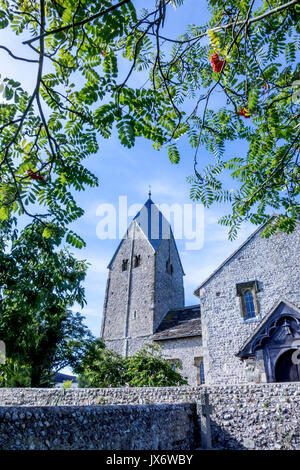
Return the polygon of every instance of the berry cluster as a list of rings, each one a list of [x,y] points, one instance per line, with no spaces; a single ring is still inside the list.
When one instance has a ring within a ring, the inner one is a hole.
[[[211,56],[210,61],[212,65],[213,71],[219,73],[223,68],[225,64],[225,60],[220,60],[218,54],[216,53]]]
[[[39,174],[39,172],[33,172],[33,170],[29,169],[27,172],[27,173],[30,177],[32,179],[40,181],[44,181],[46,180],[45,176]]]
[[[241,109],[243,108],[239,109],[238,113],[239,115],[244,117],[245,118],[250,118],[251,116],[250,112],[245,108]]]

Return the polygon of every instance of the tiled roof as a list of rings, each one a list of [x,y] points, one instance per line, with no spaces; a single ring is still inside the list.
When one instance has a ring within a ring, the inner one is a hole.
[[[181,309],[172,310],[168,312],[152,337],[155,341],[197,336],[201,336],[202,332],[201,325],[200,308],[199,304],[195,306],[191,306],[185,307]]]

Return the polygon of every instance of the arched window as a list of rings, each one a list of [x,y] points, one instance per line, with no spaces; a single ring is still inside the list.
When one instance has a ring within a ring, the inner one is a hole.
[[[250,320],[259,321],[260,317],[259,316],[259,304],[257,296],[257,293],[260,292],[259,285],[257,279],[252,281],[248,281],[236,284],[236,291],[240,301],[241,315],[245,321]]]
[[[246,290],[243,297],[244,304],[245,310],[245,317],[248,318],[253,318],[257,315],[256,314],[254,303],[253,296],[250,290]]]

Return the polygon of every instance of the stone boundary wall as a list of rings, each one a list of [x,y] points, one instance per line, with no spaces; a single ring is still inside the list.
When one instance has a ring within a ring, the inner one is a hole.
[[[0,389],[0,406],[82,406],[123,404],[148,405],[160,403],[184,403],[189,402],[197,404],[198,414],[200,418],[204,411],[201,405],[203,394],[207,392],[212,409],[210,414],[211,422],[212,444],[213,448],[238,449],[300,449],[300,382],[293,383],[225,385],[192,387],[140,388],[80,389]],[[106,406],[100,408],[106,409]]]
[[[176,404],[144,405],[139,406],[133,405],[88,406],[36,407],[0,407],[0,450],[149,450],[191,450],[197,446],[197,423],[196,404]]]
[[[250,385],[209,387],[209,396],[212,407],[211,420],[213,447],[217,448],[236,449],[281,450],[300,450],[300,383],[290,383],[288,384],[258,384]]]

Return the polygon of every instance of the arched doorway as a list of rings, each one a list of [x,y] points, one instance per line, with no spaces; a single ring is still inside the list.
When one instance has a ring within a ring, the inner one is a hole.
[[[285,301],[281,301],[269,314],[262,322],[260,327],[254,331],[237,355],[243,359],[251,358],[251,362],[255,359],[256,366],[261,370],[264,370],[267,382],[291,382],[300,381],[300,364],[298,364],[300,357],[300,317],[300,309]],[[292,357],[295,352],[294,359]]]
[[[275,372],[276,382],[291,382],[300,381],[300,363],[296,364],[292,357],[294,353],[298,351],[294,349],[290,349],[282,354],[278,359],[275,366]]]

